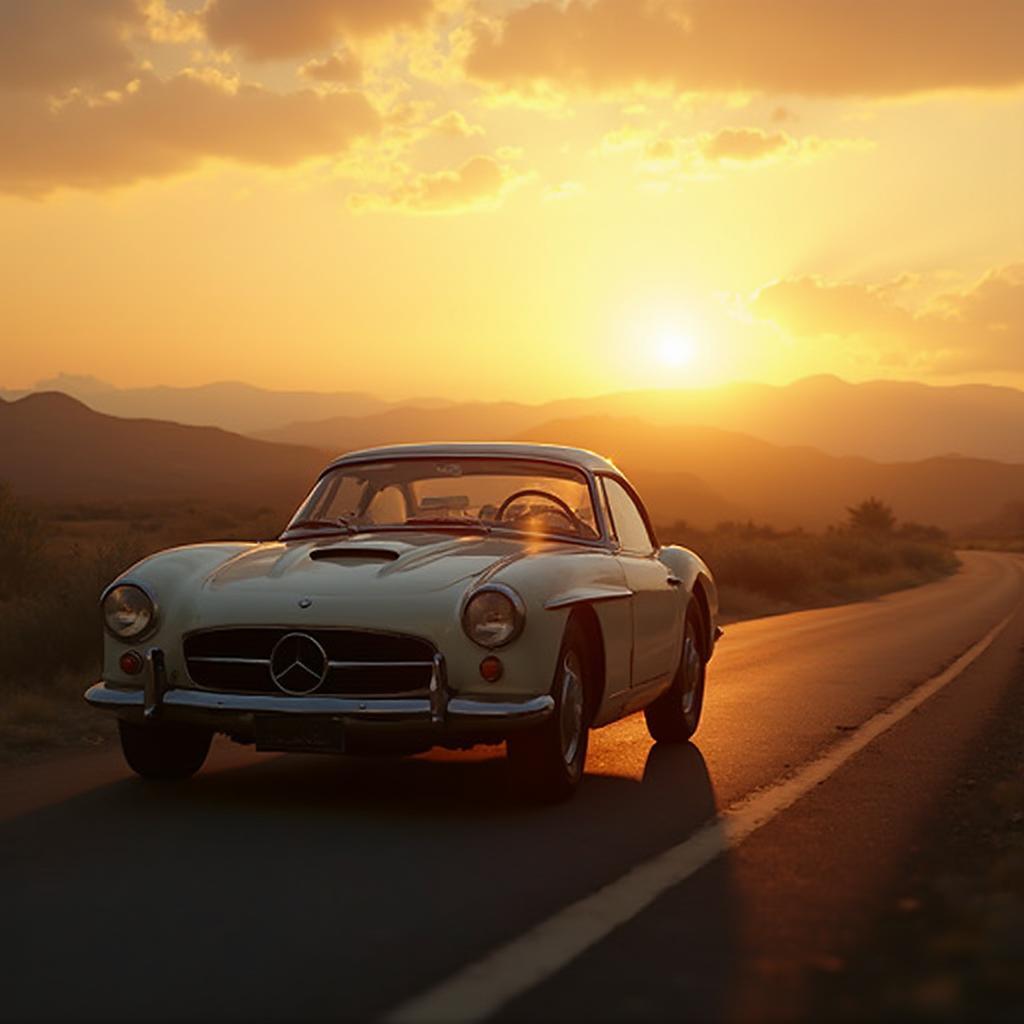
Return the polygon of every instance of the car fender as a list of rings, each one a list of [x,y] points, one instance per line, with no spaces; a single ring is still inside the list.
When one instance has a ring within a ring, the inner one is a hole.
[[[680,589],[685,594],[688,606],[691,601],[699,601],[703,628],[703,638],[708,656],[712,654],[720,632],[718,628],[719,612],[719,595],[710,569],[698,555],[689,549],[676,545],[660,547],[658,557],[676,578],[682,581]]]
[[[572,548],[540,557],[520,559],[505,566],[496,578],[514,588],[522,597],[527,607],[527,627],[521,640],[527,640],[533,635],[542,639],[536,648],[540,664],[547,664],[550,679],[567,622],[575,610],[585,607],[593,611],[599,629],[603,670],[603,698],[597,710],[598,718],[609,700],[629,689],[632,646],[631,595],[619,561],[608,551],[583,548]]]
[[[125,570],[104,590],[104,594],[119,584],[137,584],[149,594],[157,608],[155,630],[139,640],[122,641],[105,632],[104,637],[103,676],[107,680],[131,683],[131,679],[125,677],[118,663],[121,654],[132,648],[144,650],[159,646],[168,647],[172,658],[176,656],[177,644],[169,642],[179,637],[184,630],[192,595],[196,593],[203,579],[238,555],[256,546],[255,542],[209,543],[182,546],[163,550],[142,559]]]

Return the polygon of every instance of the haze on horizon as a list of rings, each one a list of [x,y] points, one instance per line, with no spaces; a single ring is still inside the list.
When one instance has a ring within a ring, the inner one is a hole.
[[[0,128],[19,143],[0,152],[1,387],[22,388],[61,372],[93,375],[121,387],[237,380],[269,388],[532,402],[655,387],[699,387],[740,380],[781,383],[823,372],[856,381],[883,378],[1024,385],[1024,131],[1024,4],[1013,0],[902,0],[854,5],[813,0],[406,0],[306,0],[266,5],[233,0],[10,0],[0,5]]]

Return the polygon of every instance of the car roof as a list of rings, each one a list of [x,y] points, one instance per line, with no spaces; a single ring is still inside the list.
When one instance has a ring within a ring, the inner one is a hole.
[[[352,451],[335,459],[326,467],[325,471],[351,463],[380,459],[485,457],[550,461],[594,472],[610,472],[620,476],[619,471],[610,460],[584,449],[556,445],[509,442],[448,442],[442,443],[389,445]]]

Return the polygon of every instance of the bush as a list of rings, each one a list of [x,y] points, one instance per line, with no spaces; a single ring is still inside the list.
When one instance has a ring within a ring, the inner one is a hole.
[[[711,531],[702,531],[680,523],[664,533],[668,538],[695,549],[709,565],[727,601],[744,608],[751,604],[743,595],[776,602],[775,610],[855,600],[939,577],[955,570],[958,564],[941,531],[915,524],[897,531],[870,531],[840,527],[815,536],[801,530],[785,532],[752,523],[724,522]]]
[[[47,684],[61,669],[97,671],[101,655],[102,633],[97,601],[104,586],[140,556],[145,548],[136,535],[122,533],[115,542],[103,542],[86,547],[78,544],[59,545],[36,514],[17,501],[7,489],[0,489],[0,673],[6,679],[31,680],[34,685]]]
[[[869,534],[888,534],[894,530],[896,523],[896,517],[891,507],[875,497],[871,497],[853,507],[847,508],[849,529]]]
[[[42,523],[36,515],[16,501],[6,485],[0,483],[0,600],[6,599],[24,587],[38,564],[45,546],[45,531]]]
[[[891,542],[885,538],[835,531],[825,536],[823,543],[826,550],[835,557],[850,564],[857,574],[881,574],[891,571],[897,562]]]
[[[0,667],[7,678],[28,679],[45,684],[53,673],[61,669],[97,671],[102,653],[102,628],[97,601],[103,588],[141,554],[140,549],[129,540],[85,551],[78,547],[59,556],[41,555],[35,565],[32,576],[19,594],[0,603]]]
[[[702,550],[720,585],[739,587],[781,600],[796,600],[808,583],[808,567],[805,560],[791,546],[775,543],[754,542],[726,535],[713,537]]]

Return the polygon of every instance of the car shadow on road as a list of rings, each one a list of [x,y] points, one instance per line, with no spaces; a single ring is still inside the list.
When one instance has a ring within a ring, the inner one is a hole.
[[[691,834],[716,813],[713,785],[697,746],[650,746],[641,780],[592,773],[573,802],[531,807],[510,795],[501,748],[492,753],[395,759],[281,756],[203,773],[185,784],[152,785],[126,778],[0,825],[9,924],[26,938],[13,953],[11,1005],[47,1016],[97,1011],[110,1018],[217,1016],[222,993],[247,993],[253,1016],[314,1017],[339,1010],[328,999],[333,986],[345,991],[344,1017],[365,1018],[414,995],[490,948],[500,945]],[[705,868],[700,901],[701,927],[713,929],[716,949],[731,941],[734,903],[727,864]],[[187,946],[191,964],[218,963],[218,972],[186,972],[154,1008],[150,993],[163,987],[160,963],[174,961]],[[99,994],[94,981],[112,944],[118,946],[127,983]],[[725,980],[706,970],[683,980],[701,986],[705,1008],[727,988]],[[281,989],[282,957],[314,982],[299,996]],[[39,973],[50,962],[62,963],[62,986],[57,990]],[[268,961],[267,932],[289,935],[289,943]],[[416,956],[402,956],[403,970],[394,971],[396,952],[416,949]],[[129,935],[147,935],[145,947],[122,944]]]

